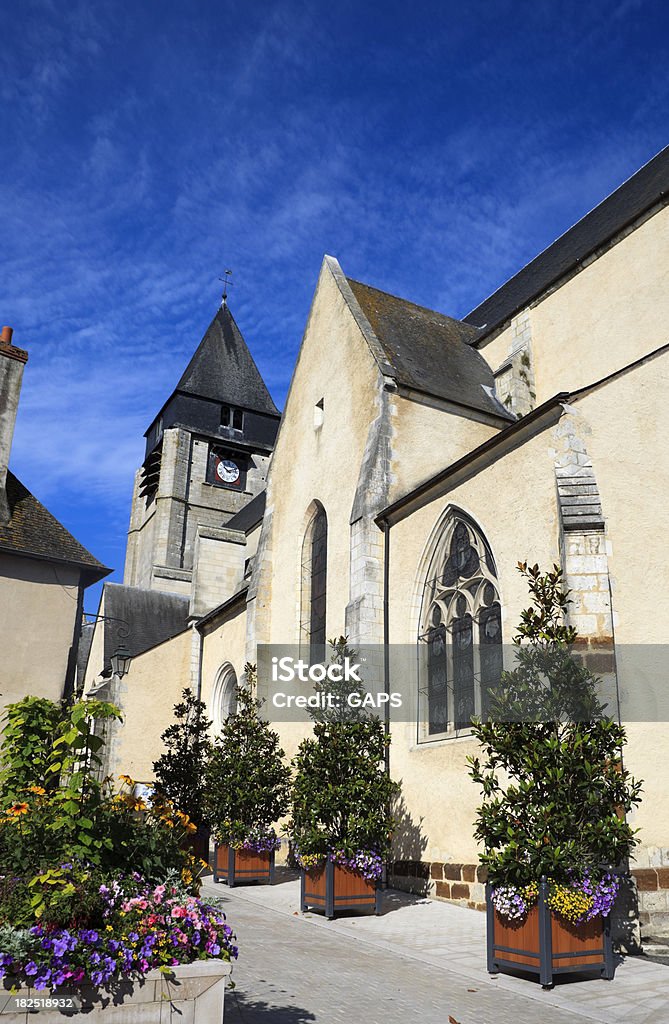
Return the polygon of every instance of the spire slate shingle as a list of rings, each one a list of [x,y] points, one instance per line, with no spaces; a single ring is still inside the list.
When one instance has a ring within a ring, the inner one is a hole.
[[[224,305],[219,308],[177,385],[176,391],[272,415],[278,415],[278,411],[241,333],[228,307]]]

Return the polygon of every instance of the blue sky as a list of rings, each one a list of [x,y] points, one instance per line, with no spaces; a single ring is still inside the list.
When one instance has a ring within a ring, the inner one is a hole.
[[[122,573],[133,472],[143,459],[143,431],[173,387],[218,306],[222,270],[235,270],[231,307],[278,405],[282,404],[324,252],[336,255],[347,274],[454,316],[462,316],[668,143],[669,25],[665,4],[633,0],[577,2],[321,2],[114,2],[25,0],[1,6],[0,29],[4,52],[0,89],[2,260],[0,320],[15,327],[15,343],[30,349],[11,462],[15,473],[96,556]]]

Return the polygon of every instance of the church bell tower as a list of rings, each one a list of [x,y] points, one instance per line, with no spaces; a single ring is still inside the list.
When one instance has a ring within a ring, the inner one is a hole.
[[[268,465],[281,418],[239,329],[224,299],[177,385],[148,428],[144,463],[136,473],[125,563],[125,585],[190,595],[198,535],[214,536],[234,514],[265,488]]]

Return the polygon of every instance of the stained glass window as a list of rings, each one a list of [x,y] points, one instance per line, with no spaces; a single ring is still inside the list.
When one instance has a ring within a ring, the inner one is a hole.
[[[479,529],[469,517],[454,510],[445,520],[431,559],[423,592],[419,643],[427,645],[426,657],[418,658],[424,678],[420,680],[423,725],[426,738],[452,734],[469,727],[472,717],[486,714],[488,690],[499,681],[502,665],[502,627],[496,568],[490,547]]]

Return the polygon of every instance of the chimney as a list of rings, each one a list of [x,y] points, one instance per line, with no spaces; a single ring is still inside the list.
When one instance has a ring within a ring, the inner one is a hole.
[[[6,479],[19,400],[24,366],[28,358],[28,353],[12,344],[13,329],[5,325],[0,332],[0,522],[8,522],[10,515],[6,492]]]

